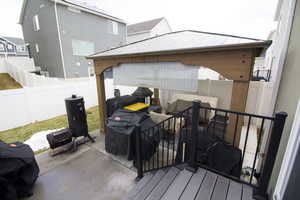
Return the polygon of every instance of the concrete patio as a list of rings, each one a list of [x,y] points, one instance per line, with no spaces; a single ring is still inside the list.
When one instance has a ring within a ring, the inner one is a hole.
[[[30,200],[64,200],[68,199],[73,200],[80,200],[84,199],[91,200],[116,200],[121,199],[135,184],[135,180],[136,174],[131,163],[120,157],[114,157],[105,153],[104,146],[104,137],[97,131],[92,134],[97,136],[96,143],[88,143],[80,146],[77,152],[73,153],[67,153],[52,157],[46,152],[40,154],[36,157],[40,167],[41,171],[34,190],[34,195],[28,199]]]

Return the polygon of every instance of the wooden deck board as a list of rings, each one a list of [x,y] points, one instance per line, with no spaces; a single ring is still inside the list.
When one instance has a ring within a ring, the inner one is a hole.
[[[200,188],[196,197],[196,200],[210,200],[214,189],[217,178],[217,175],[213,173],[208,171]]]
[[[199,168],[196,174],[193,175],[185,190],[182,195],[180,199],[181,200],[194,200],[201,185],[204,179],[206,172],[206,170]]]
[[[181,170],[177,168],[173,167],[172,167],[161,180],[159,183],[150,194],[147,198],[147,200],[158,200],[162,197],[169,187],[173,182],[176,177]]]
[[[134,200],[143,200],[147,198],[147,197],[152,191],[155,187],[160,181],[162,179],[166,172],[163,170],[158,170],[150,181],[148,181],[148,182],[139,193],[135,196]]]
[[[130,200],[134,198],[142,189],[153,177],[155,173],[151,172],[147,173],[146,173],[144,177],[136,184],[134,188],[129,191],[129,192],[123,200]]]
[[[176,178],[161,199],[164,200],[178,200],[185,189],[185,188],[193,174],[193,173],[187,170],[183,170],[178,174]]]
[[[241,200],[242,196],[242,184],[238,183],[234,181],[230,181],[227,197],[227,200]]]
[[[196,174],[185,169],[174,167],[163,169],[150,173],[146,173],[143,179],[138,182],[135,188],[127,194],[129,195],[122,200],[253,200],[253,188],[247,185],[234,181],[205,169],[199,168]]]
[[[226,200],[227,193],[229,184],[230,180],[222,176],[218,176],[213,193],[211,199],[212,200]]]
[[[242,200],[254,200],[252,194],[253,196],[253,188],[250,187],[250,186],[243,184],[242,187]]]

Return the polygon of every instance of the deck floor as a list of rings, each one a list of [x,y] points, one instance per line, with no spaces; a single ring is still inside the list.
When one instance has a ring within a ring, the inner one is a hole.
[[[161,169],[155,172],[148,172],[127,195],[123,200],[253,200],[252,196],[253,190],[250,186],[236,182],[201,168],[200,167],[196,173],[193,173],[185,169],[182,169],[175,167],[165,169]]]

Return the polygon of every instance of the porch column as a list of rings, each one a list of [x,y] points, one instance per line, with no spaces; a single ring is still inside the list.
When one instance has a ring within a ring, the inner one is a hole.
[[[153,104],[156,105],[160,105],[159,90],[158,88],[154,88],[154,95]]]
[[[100,132],[105,134],[106,132],[106,105],[105,100],[106,102],[105,91],[105,85],[104,78],[104,74],[103,72],[99,74],[96,74],[97,91],[98,97],[99,114],[100,128]]]
[[[240,81],[234,80],[233,83],[232,93],[231,102],[231,106],[230,110],[242,112],[245,112],[247,99],[249,86],[249,81]],[[241,132],[244,121],[243,117],[241,115],[239,118],[237,125],[236,124],[236,115],[234,114],[230,114],[229,116],[229,120],[228,133],[226,139],[228,142],[233,143],[233,139],[234,140],[236,141],[234,143],[237,148],[239,145]],[[234,139],[234,134],[236,128],[236,135]]]

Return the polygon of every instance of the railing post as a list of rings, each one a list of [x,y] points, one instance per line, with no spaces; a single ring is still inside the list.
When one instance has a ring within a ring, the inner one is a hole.
[[[141,128],[140,124],[137,124],[135,127],[135,131],[134,131],[136,142],[136,148],[135,159],[137,170],[137,176],[136,180],[140,180],[143,176],[143,172],[142,159],[142,154],[141,150],[142,146],[141,141]]]
[[[278,112],[280,113],[276,113],[271,133],[270,138],[268,142],[268,146],[264,164],[260,178],[258,190],[255,192],[254,196],[257,196],[258,199],[263,198],[267,198],[267,191],[272,172],[276,158],[282,135],[286,118],[287,118],[287,113],[283,112]]]
[[[198,134],[199,117],[200,101],[193,101],[192,112],[192,118],[191,133],[190,148],[189,146],[190,152],[188,164],[189,166],[188,169],[195,172],[197,169],[197,152]]]

